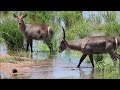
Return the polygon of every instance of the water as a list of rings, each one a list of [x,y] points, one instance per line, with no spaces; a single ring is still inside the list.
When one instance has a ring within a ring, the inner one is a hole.
[[[4,73],[0,71],[0,79],[8,77],[10,76],[8,76]]]
[[[32,74],[32,79],[39,79],[37,78],[42,79],[86,79],[86,78],[90,79],[91,77],[91,72],[92,68],[85,68],[81,69],[81,68],[79,69],[75,67],[77,65],[74,63],[66,62],[58,60],[54,60],[52,63],[52,66],[44,67],[40,68],[42,67],[33,67],[32,69],[31,76]],[[86,76],[86,77],[83,76],[87,75]]]
[[[5,43],[1,44],[0,45],[0,54],[6,54],[7,52],[7,48],[5,44]]]

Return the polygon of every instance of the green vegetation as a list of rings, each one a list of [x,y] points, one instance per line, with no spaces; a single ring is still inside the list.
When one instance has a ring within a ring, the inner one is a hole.
[[[97,62],[96,65],[96,73],[95,78],[108,79],[120,79],[120,62],[118,61],[116,61],[116,66],[114,66],[112,62],[111,63],[109,58],[106,58],[105,60]]]
[[[0,58],[0,62],[5,62],[16,63],[18,61],[30,61],[39,62],[44,60],[48,60],[46,59],[39,59],[41,60],[37,59],[33,59],[29,57],[25,57],[17,56],[7,56],[9,57],[5,57],[1,58],[3,57]],[[20,52],[19,54],[21,54]],[[22,52],[22,54],[23,54],[23,53]],[[27,55],[27,54],[26,53],[26,55]],[[30,54],[29,53],[29,55],[30,55]]]
[[[104,32],[105,33],[107,34],[105,35],[116,36],[116,37],[120,36],[120,24],[117,22],[109,22],[105,24],[105,26],[104,24],[102,28]]]
[[[2,37],[5,41],[7,45],[7,47],[11,50],[18,50],[23,49],[23,38],[19,30],[18,29],[16,21],[12,20],[7,20],[4,24],[0,24],[0,32],[2,36]]]
[[[8,62],[15,63],[17,61],[32,61],[32,59],[24,57],[13,56],[9,56],[11,57],[0,58],[0,62]]]

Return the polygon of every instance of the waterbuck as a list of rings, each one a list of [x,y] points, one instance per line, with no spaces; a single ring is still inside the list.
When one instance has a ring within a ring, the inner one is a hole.
[[[30,45],[31,49],[31,52],[33,52],[32,45],[33,39],[38,40],[43,40],[45,44],[46,43],[47,44],[50,50],[51,53],[53,50],[53,44],[51,43],[51,39],[53,35],[54,32],[53,31],[49,25],[45,24],[25,24],[23,20],[27,15],[28,14],[23,14],[19,15],[13,14],[14,17],[18,19],[18,27],[20,31],[21,31],[23,35],[26,39],[27,43],[26,51],[28,51]]]
[[[63,27],[62,26],[63,32],[63,38],[60,44],[59,51],[60,52],[64,51],[67,47],[71,49],[81,51],[83,54],[81,58],[77,67],[79,68],[82,62],[86,57],[88,55],[92,64],[93,69],[94,67],[93,54],[100,54],[107,53],[111,56],[112,60],[117,60],[117,58],[120,59],[120,55],[115,51],[120,44],[120,40],[119,42],[115,37],[109,36],[96,36],[86,37],[82,39],[77,40],[73,40],[67,41],[65,39],[65,31]]]

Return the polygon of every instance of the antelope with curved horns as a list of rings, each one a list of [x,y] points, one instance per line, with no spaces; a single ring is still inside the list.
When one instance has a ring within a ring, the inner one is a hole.
[[[96,36],[86,37],[82,39],[77,40],[73,40],[67,41],[65,39],[65,31],[63,27],[62,26],[63,32],[63,38],[60,44],[59,51],[60,52],[64,51],[67,47],[71,49],[81,51],[83,54],[81,58],[80,59],[79,63],[77,67],[79,68],[82,62],[86,57],[87,56],[89,56],[89,58],[92,64],[93,69],[94,67],[93,54],[100,54],[107,53],[111,56],[112,60],[117,60],[117,58],[120,59],[120,55],[115,51],[120,44],[120,41],[117,40],[117,38],[110,36]]]
[[[43,40],[48,46],[50,50],[51,53],[53,50],[53,44],[51,43],[51,39],[53,35],[53,33],[54,33],[52,29],[49,25],[45,24],[25,24],[23,20],[27,15],[27,14],[18,15],[14,14],[13,15],[14,17],[18,19],[18,27],[21,32],[22,32],[23,36],[25,36],[27,43],[26,51],[28,51],[30,45],[31,49],[31,53],[32,51],[33,53],[32,46],[33,39],[38,40]]]

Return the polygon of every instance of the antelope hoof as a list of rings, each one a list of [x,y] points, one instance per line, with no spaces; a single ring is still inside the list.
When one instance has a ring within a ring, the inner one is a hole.
[[[77,68],[81,67],[79,66],[78,64]]]
[[[91,67],[94,68],[94,67],[95,66]]]

